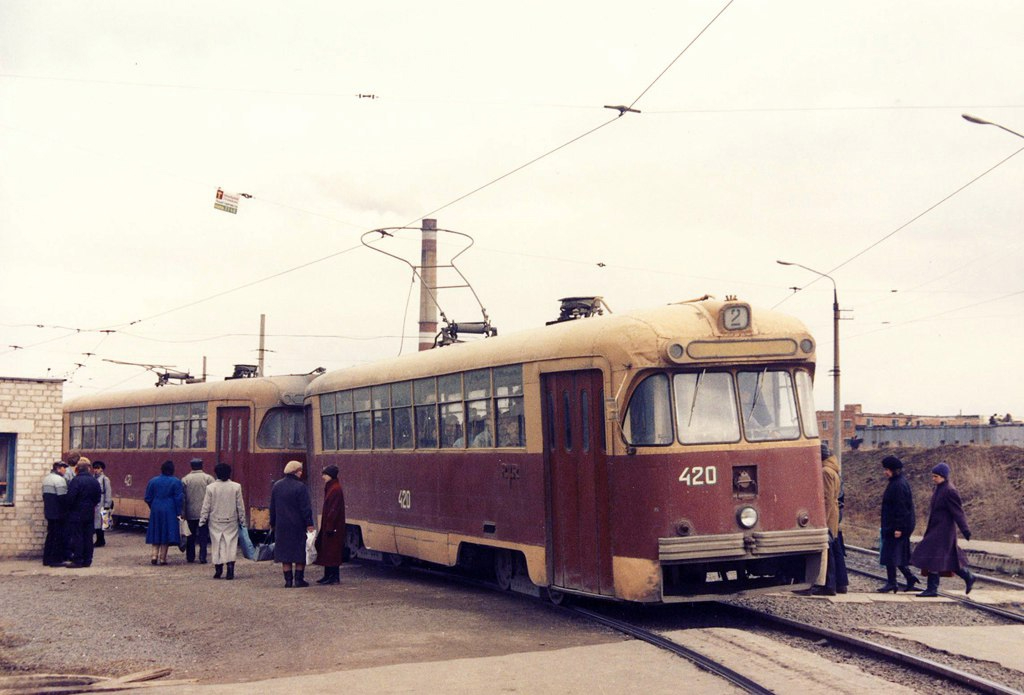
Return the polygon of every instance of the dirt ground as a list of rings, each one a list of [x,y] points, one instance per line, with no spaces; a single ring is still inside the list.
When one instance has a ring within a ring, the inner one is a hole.
[[[46,568],[38,561],[0,561],[0,674],[41,673],[117,676],[152,668],[170,667],[172,679],[194,679],[207,683],[225,683],[392,664],[507,654],[620,641],[618,634],[565,615],[542,602],[359,562],[343,565],[340,585],[285,590],[279,564],[238,559],[235,581],[213,580],[213,565],[187,564],[183,554],[172,548],[168,566],[151,566],[143,531],[108,531],[106,547],[96,549],[93,566],[85,569]],[[306,579],[320,578],[323,568],[314,567]]]
[[[890,448],[873,450],[843,451],[843,478],[845,494],[844,535],[862,545],[877,543],[881,498],[887,483],[880,463],[885,456],[896,455],[904,464],[904,472],[913,490],[917,523],[915,533],[922,534],[926,528],[931,496],[934,488],[929,471],[938,463],[944,461],[951,466],[951,480],[960,492],[973,537],[980,540],[1007,542],[1020,542],[1024,537],[1024,448],[1004,446],[985,447],[961,445],[950,445],[932,449],[914,448]]]

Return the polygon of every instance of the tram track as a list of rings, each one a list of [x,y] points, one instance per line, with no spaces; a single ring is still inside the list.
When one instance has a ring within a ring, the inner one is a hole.
[[[938,592],[940,596],[957,602],[972,609],[1020,623],[1024,623],[1024,612],[1003,607],[979,602],[965,595],[945,591],[940,588]],[[975,577],[980,581],[998,585],[1007,588],[1024,591],[1024,584],[975,572]],[[888,577],[848,564],[846,570],[861,576],[882,581],[886,581]],[[878,553],[869,549],[852,546],[847,546],[847,550],[853,550],[861,555],[878,557]]]

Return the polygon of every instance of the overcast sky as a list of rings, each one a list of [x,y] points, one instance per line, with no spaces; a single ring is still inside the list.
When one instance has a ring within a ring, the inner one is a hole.
[[[819,341],[818,408],[832,409],[832,285],[809,272],[776,264],[782,258],[833,275],[842,308],[842,399],[872,412],[1024,415],[1022,243],[1024,140],[995,127],[969,124],[959,116],[966,111],[1024,133],[1024,4],[1018,0],[940,1],[701,0],[604,4],[571,1],[467,2],[50,2],[2,0],[0,21],[0,376],[67,378],[65,397],[152,385],[153,374],[104,359],[171,366],[220,378],[236,363],[256,363],[260,314],[267,314],[267,373],[297,373],[378,359],[416,350],[417,294],[407,265],[359,246],[362,233],[379,227],[417,226],[424,215],[476,241],[458,262],[501,334],[536,326],[556,316],[560,296],[601,294],[616,313],[695,297],[731,295],[801,317]],[[440,297],[447,316],[460,322],[480,319],[469,292],[449,290]],[[418,232],[383,239],[381,248],[417,262]],[[216,188],[251,194],[233,215],[213,209]],[[640,110],[623,116],[602,106],[623,104]]]

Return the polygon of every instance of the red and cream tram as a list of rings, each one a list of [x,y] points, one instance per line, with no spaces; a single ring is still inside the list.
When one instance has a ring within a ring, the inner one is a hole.
[[[626,315],[595,316],[327,373],[312,381],[305,394],[312,418],[311,475],[330,463],[339,466],[346,501],[349,547],[358,555],[400,560],[411,558],[447,566],[489,564],[502,587],[536,593],[543,587],[554,597],[577,594],[648,603],[698,600],[781,586],[804,588],[817,578],[827,545],[818,436],[812,398],[815,344],[799,320],[734,301],[699,300]]]
[[[304,390],[315,375],[288,376],[241,378],[80,397],[64,405],[63,444],[65,451],[76,451],[93,460],[104,460],[114,493],[116,517],[147,519],[149,514],[144,498],[146,486],[165,460],[173,460],[178,477],[190,471],[189,461],[197,457],[204,460],[204,469],[211,474],[216,463],[223,462],[232,465],[232,479],[242,484],[251,529],[268,529],[270,488],[290,459],[306,459],[306,422],[303,406]]]

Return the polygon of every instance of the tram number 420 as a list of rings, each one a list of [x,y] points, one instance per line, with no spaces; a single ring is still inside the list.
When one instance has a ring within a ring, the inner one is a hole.
[[[400,490],[398,494],[398,504],[401,509],[411,509],[411,490]]]
[[[714,465],[704,467],[688,467],[684,468],[678,480],[688,486],[716,485],[717,481],[717,469]]]

